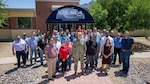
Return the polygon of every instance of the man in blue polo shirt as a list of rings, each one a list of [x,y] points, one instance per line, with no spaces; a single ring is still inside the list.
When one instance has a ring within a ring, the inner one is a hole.
[[[126,36],[122,39],[122,44],[121,51],[120,55],[121,53],[121,57],[123,64],[123,69],[120,71],[123,71],[123,74],[121,74],[127,76],[129,70],[130,62],[130,55],[133,50],[135,46],[133,38],[129,36],[129,32],[127,31],[126,30],[124,35]]]
[[[30,51],[30,64],[32,65],[33,56],[32,56],[34,52],[35,57],[34,58],[35,63],[36,63],[37,55],[37,51],[38,47],[37,44],[38,46],[38,41],[39,41],[37,37],[36,38],[36,34],[33,30],[32,35],[28,40],[28,44]]]
[[[112,64],[115,64],[116,62],[117,55],[118,53],[119,60],[119,64],[121,64],[120,50],[121,50],[122,45],[122,41],[121,34],[118,32],[116,37],[114,39],[114,59]]]

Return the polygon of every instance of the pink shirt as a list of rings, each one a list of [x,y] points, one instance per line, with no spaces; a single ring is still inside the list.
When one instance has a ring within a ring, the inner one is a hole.
[[[55,46],[53,45],[48,45],[45,47],[45,51],[48,51],[48,57],[51,58],[56,57],[56,54],[57,50]]]
[[[70,56],[71,54],[72,56],[72,44],[73,46],[72,42],[68,42],[70,43],[66,43],[66,46],[68,46]]]

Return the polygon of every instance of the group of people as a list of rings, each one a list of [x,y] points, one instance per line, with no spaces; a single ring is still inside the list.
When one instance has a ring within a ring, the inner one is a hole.
[[[102,33],[99,32],[96,27],[93,27],[93,29],[89,29],[83,30],[81,26],[80,25],[76,31],[75,30],[74,32],[72,28],[69,32],[68,28],[67,30],[58,32],[57,30],[53,30],[52,36],[48,31],[46,34],[41,34],[39,29],[36,35],[36,32],[32,32],[31,37],[27,38],[25,33],[23,33],[23,36],[17,35],[15,40],[14,41],[12,46],[12,50],[14,55],[16,54],[18,65],[19,68],[21,66],[20,61],[21,55],[23,62],[23,66],[26,67],[26,62],[28,59],[29,52],[30,54],[30,64],[33,65],[32,61],[34,60],[34,64],[36,63],[37,55],[38,54],[40,58],[41,65],[43,65],[43,61],[44,55],[42,54],[45,54],[45,58],[47,62],[48,68],[48,76],[49,80],[54,80],[54,79],[56,72],[60,72],[60,63],[61,65],[61,72],[65,73],[67,70],[71,70],[72,61],[73,59],[74,65],[74,69],[75,73],[73,74],[77,75],[78,61],[80,61],[81,65],[82,74],[84,75],[87,70],[93,71],[95,67],[96,69],[98,66],[98,59],[101,55],[102,59],[101,73],[105,72],[107,76],[107,68],[108,70],[110,64],[114,64],[116,63],[117,53],[119,57],[119,64],[123,63],[123,69],[120,71],[123,71],[123,74],[128,74],[131,51],[132,52],[134,48],[134,42],[133,38],[129,36],[129,32],[125,30],[124,37],[121,37],[121,34],[118,32],[116,36],[113,30],[109,32],[105,28]],[[35,56],[33,58],[33,52]]]

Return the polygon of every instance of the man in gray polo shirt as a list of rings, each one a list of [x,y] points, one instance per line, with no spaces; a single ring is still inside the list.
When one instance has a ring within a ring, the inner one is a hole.
[[[54,80],[54,78],[53,78],[55,75],[56,68],[56,64],[58,57],[57,59],[58,53],[58,51],[55,45],[54,44],[54,38],[52,37],[48,40],[50,42],[48,44],[45,48],[45,54],[47,62],[48,68],[48,79],[50,80]]]

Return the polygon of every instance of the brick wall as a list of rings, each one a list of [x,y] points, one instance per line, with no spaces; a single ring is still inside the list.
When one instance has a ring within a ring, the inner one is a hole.
[[[17,18],[15,17],[11,17],[7,19],[9,20],[8,21],[9,25],[8,24],[9,28],[13,29],[16,28],[17,28]]]
[[[35,29],[36,29],[36,17],[32,17],[32,28]]]
[[[37,25],[37,29],[40,29],[42,33],[46,32],[46,20],[48,17],[52,12],[52,5],[79,5],[79,2],[48,2],[40,1],[36,1],[36,17]]]

